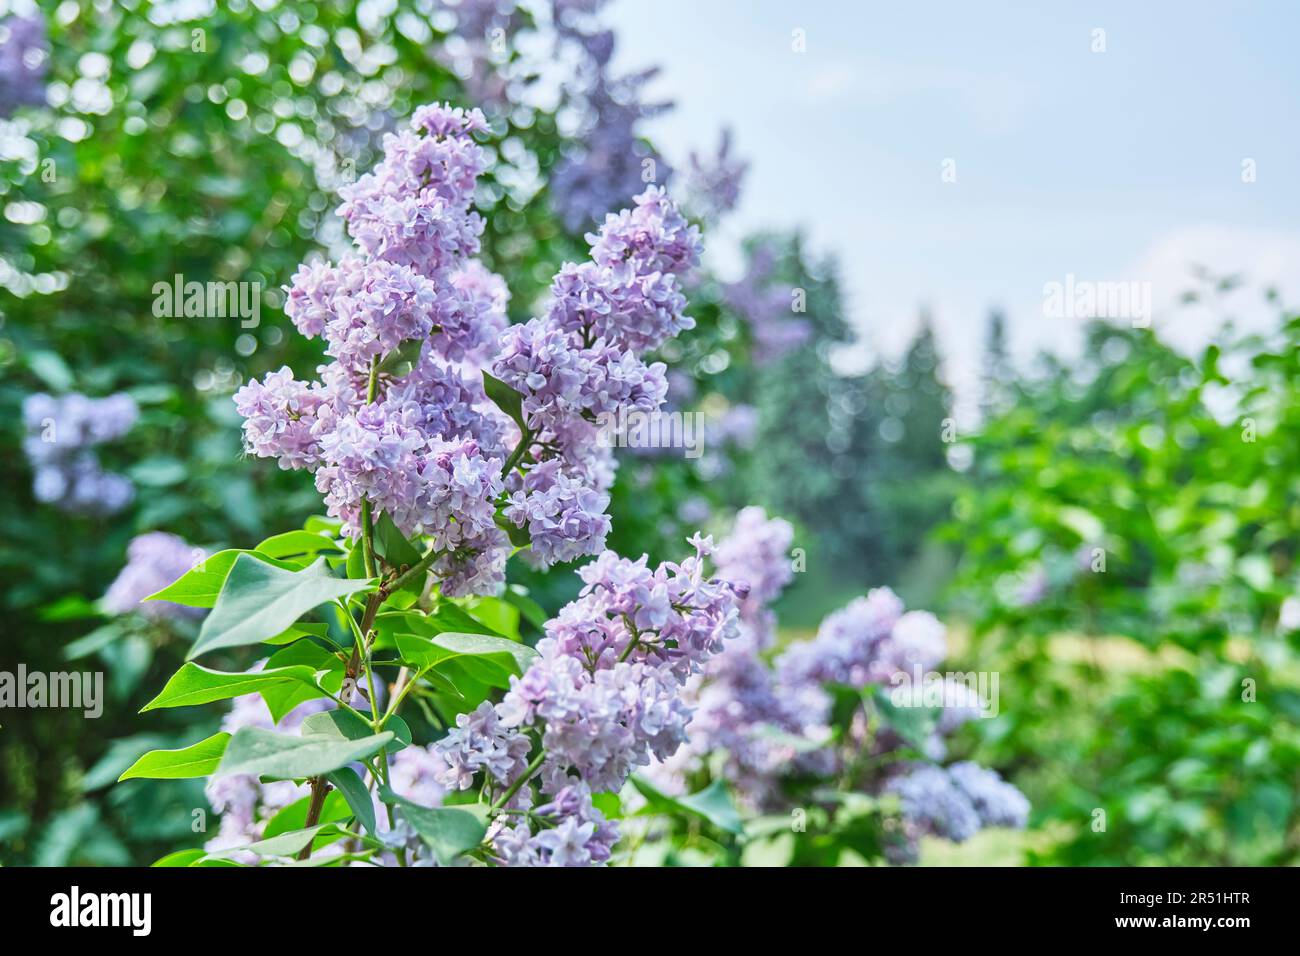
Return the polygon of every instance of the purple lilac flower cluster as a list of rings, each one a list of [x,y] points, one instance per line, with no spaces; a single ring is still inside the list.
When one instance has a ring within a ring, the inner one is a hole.
[[[433,18],[436,26],[445,17],[454,18],[454,25],[445,42],[435,44],[431,54],[458,76],[469,98],[493,113],[506,110],[517,100],[510,51],[503,41],[517,32],[525,22],[516,0],[433,0]]]
[[[739,202],[742,184],[749,167],[749,163],[732,155],[732,138],[730,130],[723,130],[717,152],[712,158],[701,157],[695,150],[690,154],[688,172],[688,193],[691,198],[691,209],[707,220],[716,220],[735,208]]]
[[[790,553],[794,538],[793,527],[783,519],[771,518],[759,507],[746,507],[737,514],[732,533],[721,541],[715,552],[716,576],[732,585],[740,595],[738,635],[688,686],[685,697],[697,709],[689,727],[690,741],[667,760],[654,766],[649,775],[668,791],[682,792],[686,777],[716,754],[725,755],[724,773],[749,804],[765,804],[783,768],[799,757],[788,741],[797,735],[815,736],[814,725],[824,719],[824,702],[819,692],[810,696],[804,688],[782,688],[763,656],[776,639],[776,618],[770,607],[794,577]]]
[[[985,827],[1024,828],[1030,808],[1024,794],[993,771],[966,760],[947,767],[925,764],[913,767],[887,784],[886,790],[899,796],[909,839],[897,852],[902,853],[898,862],[913,861],[916,855],[916,837],[926,833],[961,843]]]
[[[56,398],[44,393],[28,395],[23,404],[23,418],[27,433],[23,443],[25,453],[34,470],[33,493],[37,500],[72,513],[106,515],[120,511],[133,501],[134,489],[127,477],[103,470],[93,449],[126,434],[137,420],[139,412],[135,401],[124,392],[97,400],[75,393]]]
[[[40,10],[34,3],[22,4],[20,11],[0,19],[0,118],[8,118],[19,106],[40,105],[45,101],[44,81],[49,50],[46,35],[46,25]]]
[[[323,337],[331,364],[320,366],[318,382],[297,381],[287,367],[246,385],[236,395],[248,449],[257,456],[278,458],[282,467],[312,469],[330,513],[343,519],[346,534],[359,535],[363,500],[385,513],[407,534],[428,533],[444,554],[439,563],[446,593],[491,592],[500,586],[509,541],[494,522],[494,501],[503,489],[501,471],[512,426],[486,399],[478,369],[506,324],[504,283],[476,260],[483,223],[469,206],[487,158],[473,136],[486,130],[483,114],[435,104],[417,109],[408,129],[384,137],[384,157],[375,170],[341,191],[340,213],[358,250],[338,263],[303,264],[288,289],[286,312],[303,335]]]
[[[163,532],[151,532],[134,537],[127,548],[127,562],[102,599],[102,606],[110,615],[137,612],[152,620],[173,619],[196,619],[207,613],[205,609],[186,606],[166,601],[147,601],[143,600],[176,581],[209,556],[205,550],[191,545],[178,536]]]
[[[939,666],[947,654],[945,628],[928,612],[905,612],[901,601],[887,588],[876,589],[826,618],[814,639],[790,644],[769,666],[765,654],[775,641],[775,619],[769,607],[792,578],[789,552],[794,534],[788,522],[770,518],[758,507],[739,512],[733,531],[716,549],[717,575],[741,592],[739,635],[686,690],[685,698],[696,706],[688,745],[652,768],[651,776],[669,791],[682,792],[687,778],[709,765],[720,770],[750,807],[770,808],[780,803],[780,780],[791,773],[826,777],[839,770],[856,751],[897,749],[905,743],[887,730],[869,736],[864,720],[854,721],[844,747],[830,746],[831,699],[824,687],[829,684],[852,686],[887,685],[901,672],[911,677]],[[894,854],[901,863],[910,858],[922,831],[961,841],[983,826],[1023,826],[1029,805],[1021,793],[994,772],[965,761],[945,768],[932,764],[915,764],[886,782],[886,789],[901,795],[906,838]],[[943,758],[943,736],[982,711],[973,689],[948,677],[944,684],[944,706],[925,751],[932,760]]]
[[[343,519],[345,533],[359,535],[363,502],[388,515],[405,534],[426,534],[441,554],[433,566],[446,596],[493,593],[502,587],[510,542],[497,523],[497,515],[530,533],[530,558],[542,566],[600,552],[609,529],[607,491],[614,474],[612,451],[598,439],[597,417],[623,408],[658,409],[666,390],[663,365],[646,365],[636,354],[691,326],[677,275],[699,262],[700,237],[661,190],[648,189],[631,209],[610,217],[591,241],[592,259],[560,270],[544,317],[506,329],[504,283],[476,261],[483,221],[469,206],[486,159],[472,135],[486,130],[481,113],[430,105],[415,111],[410,130],[384,138],[384,158],[377,168],[343,191],[340,211],[359,252],[340,262],[303,265],[288,290],[287,313],[304,336],[323,336],[331,364],[320,367],[318,382],[299,382],[286,367],[236,393],[247,446],[255,455],[278,458],[282,467],[311,469],[330,513]],[[521,394],[527,435],[485,398],[483,367]]]
[[[600,432],[600,423],[620,410],[654,412],[666,401],[667,385],[664,363],[645,364],[639,354],[694,326],[680,288],[681,276],[698,263],[701,251],[698,229],[688,223],[662,189],[651,187],[635,198],[635,208],[609,215],[597,233],[587,235],[592,258],[580,264],[566,263],[555,278],[545,315],[508,329],[501,337],[501,351],[491,368],[493,374],[520,393],[535,465],[528,466],[521,480],[513,474],[504,518],[529,531],[534,557],[545,564],[599,552],[609,530],[607,490],[613,475],[612,451]]]
[[[671,103],[649,104],[643,102],[642,89],[658,72],[657,67],[620,77],[610,76],[609,67],[615,44],[614,34],[596,23],[593,16],[603,4],[603,0],[552,0],[552,18],[558,46],[576,52],[579,65],[576,76],[565,86],[566,100],[582,120],[571,139],[574,144],[558,164],[548,184],[553,205],[570,232],[576,232],[599,220],[609,209],[622,206],[649,182],[667,183],[671,176],[670,166],[647,145],[639,127],[643,121],[671,108]]]
[[[690,712],[681,699],[682,686],[738,632],[736,589],[721,579],[704,576],[704,560],[713,547],[710,538],[693,537],[696,553],[681,562],[648,567],[645,556],[634,562],[607,551],[579,572],[585,584],[579,596],[546,625],[546,635],[537,645],[539,656],[496,706],[485,702],[475,712],[459,716],[456,726],[436,747],[447,767],[437,780],[450,789],[467,789],[479,779],[510,815],[498,817],[488,834],[493,856],[503,865],[593,865],[607,861],[619,832],[592,804],[591,793],[619,790],[633,770],[667,758],[685,741]],[[542,796],[537,802],[528,783],[534,773]]]

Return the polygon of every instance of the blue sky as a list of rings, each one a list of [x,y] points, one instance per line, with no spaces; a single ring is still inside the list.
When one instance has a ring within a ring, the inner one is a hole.
[[[919,308],[929,306],[955,384],[970,381],[990,306],[1008,310],[1017,351],[1070,347],[1081,322],[1043,317],[1043,285],[1070,275],[1093,281],[1134,280],[1151,283],[1156,328],[1190,347],[1206,340],[1222,313],[1165,308],[1186,286],[1192,261],[1280,284],[1290,305],[1300,303],[1300,107],[1300,60],[1294,52],[1300,4],[1280,2],[958,3],[780,2],[776,0],[615,0],[607,12],[620,37],[616,65],[628,69],[659,62],[664,72],[650,92],[676,101],[677,109],[651,122],[649,132],[672,159],[715,143],[719,127],[732,126],[738,150],[752,162],[743,205],[714,241],[722,270],[735,265],[727,250],[738,236],[754,228],[803,226],[819,249],[836,253],[844,270],[851,317],[865,339],[859,358],[897,351],[915,329]],[[1269,321],[1252,289],[1234,295],[1227,305],[1245,326]],[[942,182],[940,169],[947,158],[955,162],[956,182]],[[806,53],[791,51],[794,29],[805,30]],[[1256,182],[1242,183],[1242,163],[1255,162]],[[1105,30],[1105,52],[1092,53],[1095,29]]]

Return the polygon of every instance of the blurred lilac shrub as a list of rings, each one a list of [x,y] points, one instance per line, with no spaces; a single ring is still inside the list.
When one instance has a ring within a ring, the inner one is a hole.
[[[33,494],[38,501],[72,513],[95,515],[108,515],[123,510],[134,498],[134,489],[127,477],[103,471],[93,448],[126,434],[138,418],[138,406],[128,394],[120,393],[98,400],[75,393],[56,398],[43,392],[27,396],[23,404],[23,417],[26,433],[22,446],[34,471]]]

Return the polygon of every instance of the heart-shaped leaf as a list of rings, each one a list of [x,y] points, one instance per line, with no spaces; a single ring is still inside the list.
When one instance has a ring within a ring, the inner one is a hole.
[[[431,637],[397,633],[395,637],[403,661],[418,668],[438,668],[446,662],[467,658],[474,658],[484,665],[482,673],[486,674],[499,670],[503,671],[506,682],[498,686],[508,686],[508,676],[520,676],[537,656],[537,652],[528,646],[505,638],[473,633],[444,632]]]
[[[187,656],[191,659],[214,649],[259,643],[284,631],[304,614],[321,604],[375,587],[372,581],[361,579],[340,579],[331,574],[323,557],[301,571],[287,571],[245,554],[236,557],[211,613],[204,622],[197,640]]]
[[[310,715],[303,720],[300,730],[301,736],[323,736],[339,740],[356,741],[370,737],[373,733],[371,725],[351,711],[335,709]],[[391,715],[384,726],[393,734],[393,741],[383,748],[388,753],[396,753],[411,743],[411,730],[401,716]]]
[[[148,601],[161,600],[193,607],[209,608],[213,607],[230,571],[240,554],[256,555],[256,552],[239,549],[228,549],[216,553],[201,561],[170,585],[144,599]],[[263,560],[292,571],[295,566],[268,556],[261,556]]]
[[[373,754],[395,738],[391,730],[356,740],[319,735],[295,736],[281,734],[259,728],[246,727],[239,730],[231,739],[214,776],[240,774],[261,775],[282,779],[298,779],[325,774]]]
[[[421,560],[422,554],[402,533],[387,513],[381,513],[375,523],[374,547],[376,553],[392,567],[413,566]]]
[[[336,839],[347,834],[333,822],[313,826],[309,828],[290,831],[265,840],[208,854],[204,859],[216,859],[245,852],[250,852],[260,856],[275,857],[293,857],[308,845],[320,840]]]
[[[259,553],[274,558],[284,560],[306,557],[324,552],[341,554],[345,549],[331,538],[320,534],[315,534],[308,531],[291,531],[273,536],[260,543],[255,550]]]
[[[634,786],[647,800],[646,812],[666,814],[679,817],[701,817],[726,832],[739,835],[744,832],[743,824],[726,787],[721,781],[716,780],[697,793],[678,798],[665,794],[648,781],[638,775],[634,775],[629,779]]]

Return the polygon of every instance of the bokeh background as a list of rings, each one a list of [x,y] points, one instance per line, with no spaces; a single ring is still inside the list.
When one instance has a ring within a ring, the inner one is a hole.
[[[511,280],[511,319],[528,318],[560,263],[584,255],[583,233],[651,181],[667,184],[704,228],[708,266],[689,291],[699,329],[668,348],[674,406],[709,420],[705,455],[624,453],[615,490],[613,548],[662,560],[696,527],[723,527],[747,503],[791,520],[807,562],[777,608],[784,641],[809,636],[827,613],[879,584],[946,620],[954,665],[1002,675],[1000,716],[963,726],[952,747],[1014,780],[1034,807],[1025,831],[990,830],[961,845],[927,841],[921,863],[1278,864],[1300,855],[1300,618],[1296,556],[1300,365],[1295,297],[1298,132],[1287,116],[1299,69],[1283,44],[1297,22],[1285,5],[1109,4],[1072,12],[1017,4],[992,14],[949,3],[879,11],[846,2],[795,12],[780,4],[460,1],[3,3],[0,10],[0,475],[7,515],[0,536],[0,670],[103,669],[110,699],[99,720],[60,710],[6,712],[0,722],[0,864],[145,864],[192,838],[190,808],[204,804],[201,783],[113,782],[142,753],[211,734],[220,709],[138,715],[194,637],[183,622],[110,612],[102,602],[136,534],[165,529],[202,548],[248,547],[320,510],[311,482],[242,455],[233,389],[282,365],[310,371],[321,354],[284,320],[282,287],[302,260],[342,244],[333,191],[373,164],[382,135],[432,99],[481,106],[492,120],[494,165],[477,201],[487,220],[484,261]],[[35,396],[127,396],[135,411],[57,460],[43,457],[27,407]],[[157,316],[155,286],[174,277],[259,284],[261,321]],[[1152,314],[1049,316],[1043,286],[1067,278],[1145,283]],[[527,582],[550,612],[575,592],[577,579],[564,568]]]

